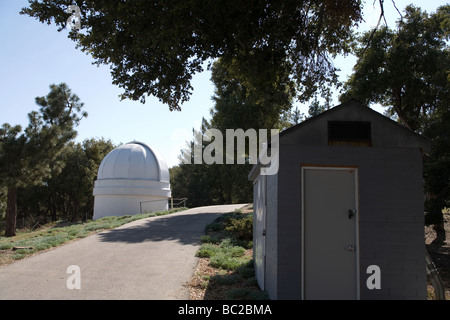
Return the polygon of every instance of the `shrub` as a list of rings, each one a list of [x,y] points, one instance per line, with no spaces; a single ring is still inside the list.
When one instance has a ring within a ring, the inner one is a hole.
[[[240,280],[241,282],[241,278],[239,275],[235,274],[228,274],[220,275],[222,274],[218,274],[211,277],[210,281],[218,284],[225,285],[230,285],[238,283]]]
[[[235,235],[238,239],[248,241],[252,240],[253,236],[253,216],[249,215],[242,218],[231,218],[227,223],[225,230]]]
[[[220,241],[221,240],[216,237],[212,237],[209,235],[203,235],[202,237],[201,235],[200,241],[203,243],[209,243],[216,244],[220,242]]]
[[[210,262],[211,266],[216,268],[220,268],[232,271],[238,270],[237,269],[248,261],[248,259],[244,257],[234,257],[228,254],[221,252],[219,252],[211,257]]]
[[[206,227],[206,231],[220,231],[224,229],[224,227],[222,223],[218,222],[214,222],[210,224]]]
[[[232,246],[234,247],[229,247],[226,253],[232,257],[240,257],[244,255],[245,251],[245,249],[239,246]]]
[[[196,255],[198,257],[208,258],[214,255],[221,250],[219,246],[209,243],[207,243],[203,245],[202,246],[197,252]]]
[[[246,264],[242,265],[237,271],[242,277],[247,279],[255,276],[254,264],[254,260],[253,259],[246,261]]]
[[[245,253],[245,248],[238,246],[234,246],[230,238],[225,238],[219,245],[211,243],[204,243],[201,248],[197,251],[196,256],[199,257],[210,258],[210,262],[211,266],[228,270],[236,270],[248,261],[247,257],[241,258]]]

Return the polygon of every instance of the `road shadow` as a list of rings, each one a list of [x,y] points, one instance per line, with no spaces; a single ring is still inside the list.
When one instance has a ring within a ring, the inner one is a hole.
[[[148,241],[152,241],[156,242],[161,241],[174,240],[184,244],[195,244],[199,243],[201,237],[204,233],[206,225],[218,217],[222,213],[210,212],[212,213],[182,214],[172,214],[164,216],[155,217],[144,219],[139,223],[131,223],[118,228],[102,232],[98,234],[100,241],[106,242],[129,243],[139,243]]]

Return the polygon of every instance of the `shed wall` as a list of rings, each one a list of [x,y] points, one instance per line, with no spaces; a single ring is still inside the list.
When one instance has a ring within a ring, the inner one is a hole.
[[[253,256],[255,267],[255,275],[259,285],[263,290],[265,287],[265,240],[263,232],[265,226],[266,200],[267,202],[265,176],[259,176],[257,180],[254,182],[253,189],[254,196],[253,209]]]
[[[277,292],[278,256],[277,248],[278,228],[277,214],[278,200],[278,175],[267,175],[267,211],[266,250],[266,290],[270,299],[278,299]]]
[[[279,248],[272,249],[277,253],[278,267],[275,273],[277,280],[276,299],[301,299],[301,165],[326,165],[357,166],[359,170],[359,214],[361,286],[361,299],[426,299],[426,281],[423,204],[422,169],[422,156],[419,148],[331,147],[318,147],[293,145],[280,143],[280,165],[277,179],[278,191],[276,231]],[[381,270],[381,290],[369,290],[366,285],[368,275],[365,271],[369,265],[378,265]]]
[[[268,293],[270,299],[274,300],[277,299],[277,267],[278,263],[277,254],[277,238],[278,234],[277,221],[278,175],[268,175],[266,176],[260,176],[254,181],[253,188],[253,215],[254,255],[256,276],[260,287]],[[257,216],[259,211],[262,206],[266,206],[266,218],[265,255],[264,260],[256,259],[261,254],[254,252],[262,247],[254,245],[263,239],[261,231],[261,226],[256,226],[260,222]],[[265,265],[264,274],[258,274],[262,264]],[[264,185],[266,189],[263,193],[258,190]],[[263,183],[263,179],[266,179],[266,184]],[[263,282],[264,286],[260,286]]]

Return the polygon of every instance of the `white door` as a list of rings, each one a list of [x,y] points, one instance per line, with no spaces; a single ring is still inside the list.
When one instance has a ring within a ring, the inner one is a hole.
[[[257,179],[256,186],[256,198],[257,200],[254,207],[255,215],[256,220],[254,221],[255,225],[255,235],[254,239],[255,255],[255,275],[257,279],[259,285],[262,290],[266,289],[265,288],[265,253],[266,255],[265,245],[266,235],[265,237],[266,223],[266,176],[262,175]]]
[[[358,219],[357,168],[340,168],[302,167],[302,174],[302,258],[302,291],[304,299],[359,299],[359,272]]]

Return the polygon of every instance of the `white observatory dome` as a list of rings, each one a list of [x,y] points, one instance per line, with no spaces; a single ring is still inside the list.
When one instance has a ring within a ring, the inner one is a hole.
[[[95,197],[94,212],[94,220],[106,216],[113,216],[132,215],[141,212],[168,210],[168,199],[171,195],[169,172],[166,162],[158,152],[142,142],[133,141],[118,147],[111,151],[103,160],[98,170],[98,174],[93,193]]]

